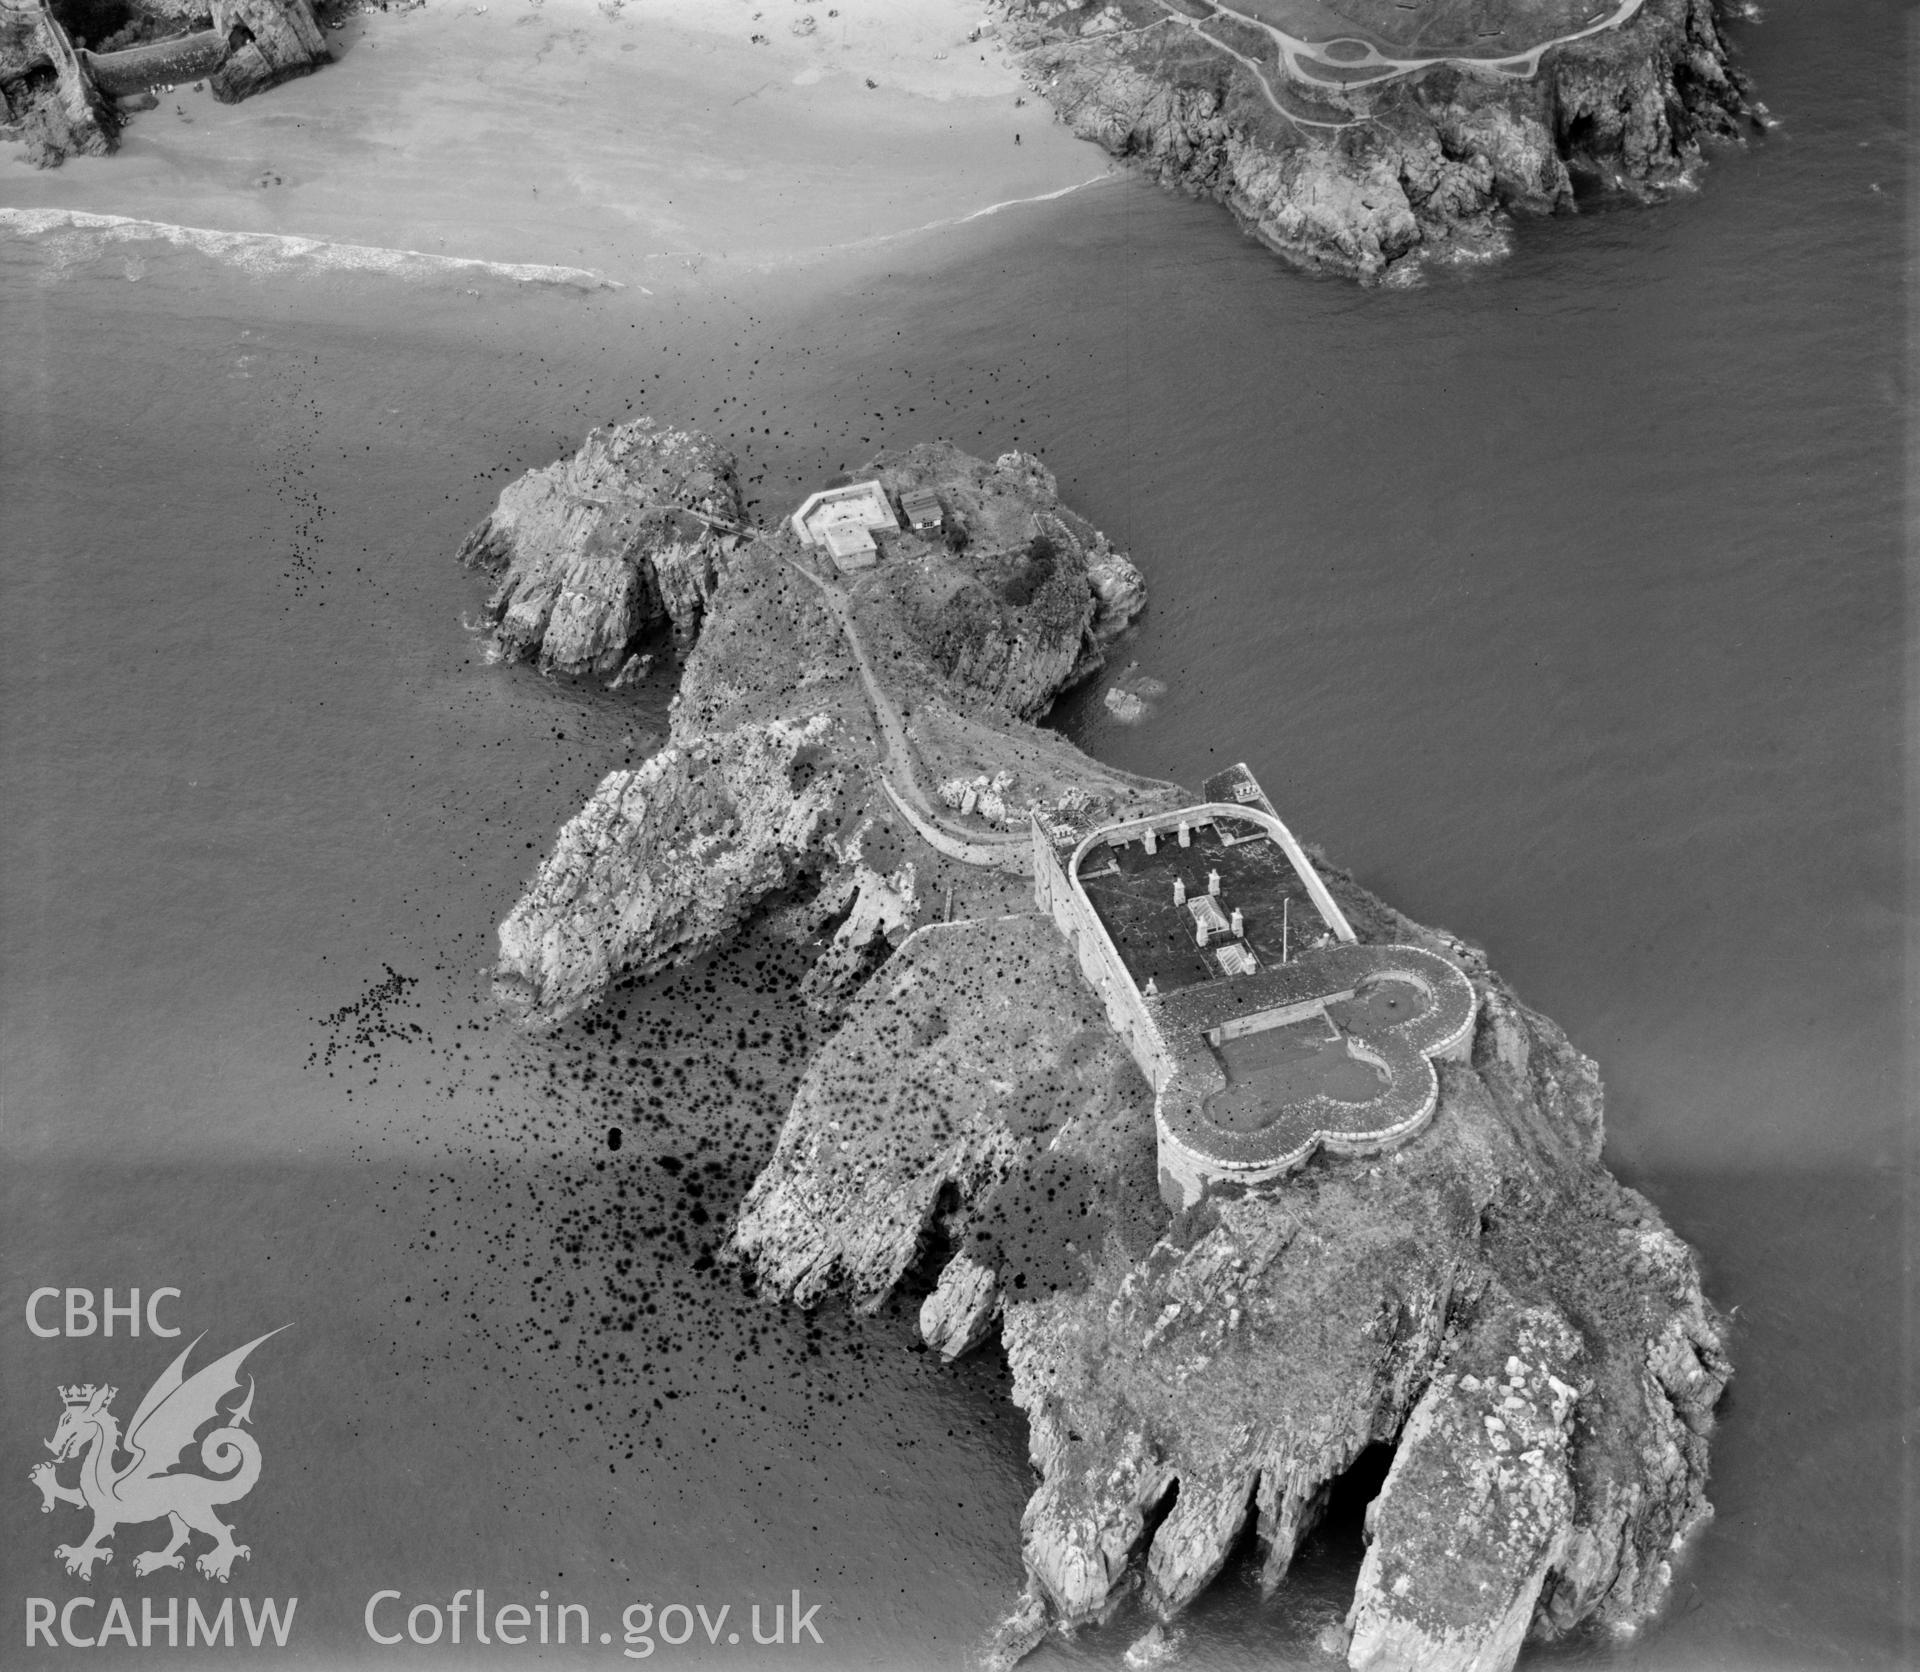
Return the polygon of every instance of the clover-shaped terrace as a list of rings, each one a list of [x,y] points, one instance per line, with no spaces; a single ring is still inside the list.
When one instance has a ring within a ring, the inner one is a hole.
[[[1160,1186],[1170,1206],[1187,1207],[1220,1183],[1258,1184],[1296,1170],[1321,1147],[1352,1156],[1381,1153],[1411,1139],[1430,1121],[1439,1099],[1434,1057],[1464,1056],[1470,1044],[1478,1000],[1463,971],[1433,950],[1402,944],[1364,944],[1246,766],[1240,765],[1208,782],[1205,801],[1189,808],[1087,830],[1035,824],[1036,897],[1074,949],[1081,968],[1155,1092]]]

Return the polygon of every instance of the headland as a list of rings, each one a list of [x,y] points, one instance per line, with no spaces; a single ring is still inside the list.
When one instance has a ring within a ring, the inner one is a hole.
[[[1030,81],[1074,130],[1165,183],[1224,203],[1257,239],[1302,267],[1378,280],[1433,258],[1477,259],[1502,251],[1510,214],[1571,211],[1578,181],[1645,196],[1684,180],[1708,137],[1737,135],[1753,114],[1721,29],[1718,0],[1237,0],[1104,0],[1088,7],[1059,0],[1010,0],[1010,37]]]
[[[1731,1365],[1690,1250],[1603,1166],[1599,1072],[1464,941],[1410,921],[1297,841],[1246,766],[1215,774],[1197,792],[1108,770],[1033,723],[1059,691],[1093,675],[1146,598],[1139,570],[1066,505],[1041,461],[1017,452],[984,462],[943,443],[880,454],[767,528],[746,521],[730,457],[701,436],[640,422],[594,432],[578,453],[509,487],[463,554],[487,574],[499,653],[617,689],[656,656],[679,668],[667,745],[639,767],[611,772],[558,837],[501,927],[495,993],[530,1026],[553,1026],[608,992],[721,944],[752,918],[811,951],[805,994],[840,1024],[809,1063],[770,1160],[739,1209],[727,1249],[773,1302],[920,1294],[924,1342],[952,1358],[998,1336],[1027,1425],[1037,1485],[1021,1526],[1027,1590],[982,1653],[1005,1667],[1043,1639],[1139,1606],[1146,1660],[1177,1648],[1177,1621],[1252,1527],[1270,1592],[1343,1478],[1385,1461],[1349,1614],[1323,1646],[1356,1670],[1510,1667],[1527,1637],[1638,1627],[1661,1607],[1675,1554],[1705,1517],[1708,1436]]]

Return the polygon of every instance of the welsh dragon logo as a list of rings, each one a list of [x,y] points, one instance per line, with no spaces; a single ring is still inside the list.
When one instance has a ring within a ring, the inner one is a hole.
[[[172,1536],[164,1548],[136,1555],[133,1572],[142,1577],[163,1568],[183,1569],[192,1532],[212,1538],[215,1545],[194,1563],[202,1576],[227,1582],[235,1559],[250,1555],[250,1546],[235,1543],[232,1528],[219,1519],[214,1508],[244,1498],[259,1478],[262,1452],[245,1428],[253,1405],[254,1383],[250,1375],[245,1399],[225,1412],[220,1403],[238,1390],[241,1362],[277,1329],[186,1376],[185,1363],[202,1336],[195,1339],[158,1378],[130,1419],[123,1439],[111,1405],[117,1389],[89,1384],[59,1389],[64,1409],[53,1437],[45,1443],[54,1460],[34,1466],[28,1477],[41,1493],[43,1514],[62,1503],[93,1511],[94,1524],[84,1544],[60,1544],[53,1552],[70,1573],[90,1582],[94,1565],[113,1560],[106,1542],[118,1527],[167,1519]],[[218,1422],[199,1442],[199,1464],[218,1477],[173,1471],[204,1428]],[[61,1485],[56,1475],[61,1463],[80,1458],[78,1487]]]

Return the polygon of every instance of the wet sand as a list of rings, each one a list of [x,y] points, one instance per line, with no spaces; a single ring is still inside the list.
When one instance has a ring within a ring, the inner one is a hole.
[[[288,235],[467,259],[588,268],[626,285],[696,282],[715,268],[756,269],[884,249],[895,237],[1106,177],[1108,162],[1025,92],[992,35],[967,39],[987,19],[960,0],[847,0],[833,7],[790,0],[437,0],[409,11],[365,11],[330,32],[337,63],[231,108],[185,86],[130,120],[118,155],[37,172],[12,149],[0,156],[0,207],[69,209],[222,231]]]

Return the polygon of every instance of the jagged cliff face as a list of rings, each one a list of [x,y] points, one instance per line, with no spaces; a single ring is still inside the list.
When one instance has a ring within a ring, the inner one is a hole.
[[[124,109],[144,108],[136,103],[118,106],[112,101],[205,73],[214,98],[230,104],[331,62],[331,53],[309,0],[130,0],[134,19],[150,19],[164,26],[159,37],[125,50],[80,50],[45,0],[0,0],[0,137],[19,137],[30,163],[55,167],[69,155],[111,153],[117,144]]]
[[[571,819],[500,929],[493,993],[510,1011],[525,1021],[548,1023],[573,1015],[596,999],[616,976],[644,977],[708,949],[734,933],[763,897],[792,885],[838,832],[848,797],[847,771],[835,758],[834,720],[824,713],[802,723],[751,724],[665,748],[636,769],[614,771],[603,780],[582,812]]]
[[[461,557],[495,577],[488,608],[503,652],[570,675],[617,678],[646,633],[668,624],[684,660],[666,748],[638,768],[610,773],[566,826],[500,929],[494,992],[528,1026],[547,1027],[589,1006],[616,980],[643,977],[711,949],[776,900],[786,929],[818,946],[807,996],[829,1009],[936,906],[926,869],[942,857],[920,843],[901,809],[916,800],[923,824],[952,818],[930,792],[947,774],[945,756],[976,731],[1026,756],[1030,796],[1125,792],[1139,783],[1101,770],[1060,740],[1021,723],[1099,662],[1106,644],[1140,607],[1145,591],[1127,557],[1061,505],[1050,473],[1024,454],[987,464],[943,443],[880,457],[867,471],[903,488],[933,483],[971,531],[961,550],[900,532],[876,566],[842,581],[783,524],[763,530],[745,527],[732,459],[704,437],[639,422],[592,432],[577,454],[510,484]],[[1043,533],[1051,541],[1044,577],[1002,584]],[[1024,846],[1004,824],[958,835]],[[953,603],[995,579],[989,609]],[[878,686],[870,687],[848,634],[857,634]]]
[[[504,654],[573,676],[615,674],[650,629],[670,623],[677,647],[690,648],[745,520],[732,457],[705,437],[640,421],[593,430],[576,454],[513,482],[462,548],[460,560],[497,577],[488,607],[495,621],[495,639]]]
[[[1108,1168],[1116,1129],[1131,1137],[1123,1146],[1146,1182],[1117,1212],[1150,1227],[1142,1247],[1165,1219],[1155,1195],[1151,1145],[1138,1142],[1151,1125],[1151,1098],[1048,920],[1028,915],[925,929],[887,962],[852,1005],[839,1044],[810,1063],[772,1159],[745,1202],[733,1235],[732,1252],[754,1264],[769,1289],[809,1307],[837,1289],[868,1310],[883,1303],[932,1238],[959,1237],[961,1258],[977,1253],[974,1272],[992,1270],[999,1231],[1023,1239],[1038,1227],[982,1206],[1022,1187],[1046,1145],[1064,1129]],[[955,1272],[939,1310],[981,1325],[997,1303],[997,1280],[966,1304],[954,1298]],[[1033,1252],[1020,1240],[1016,1257],[1025,1263]]]
[[[305,75],[331,60],[331,53],[308,0],[213,0],[211,10],[214,27],[228,37],[231,51],[209,78],[210,90],[219,101],[232,104],[286,80]]]
[[[28,161],[39,167],[57,166],[69,155],[105,155],[113,149],[119,128],[112,109],[96,88],[61,26],[39,0],[11,0],[0,7],[0,118],[5,118],[0,137],[18,137]]]
[[[1323,1160],[1289,1183],[1215,1196],[1171,1223],[1154,1199],[1150,1097],[1043,918],[960,925],[916,938],[874,979],[809,1070],[772,1160],[744,1204],[731,1245],[773,1291],[810,1303],[837,1285],[872,1307],[917,1266],[945,1264],[921,1312],[927,1341],[950,1354],[981,1340],[997,1315],[1039,1482],[1022,1522],[1029,1591],[990,1649],[989,1663],[1011,1664],[1046,1632],[1102,1619],[1138,1588],[1148,1616],[1172,1620],[1216,1577],[1251,1518],[1263,1552],[1262,1584],[1277,1587],[1334,1483],[1373,1443],[1396,1446],[1346,1628],[1355,1670],[1510,1667],[1526,1634],[1640,1622],[1660,1603],[1670,1552],[1705,1515],[1706,1437],[1729,1366],[1691,1256],[1647,1204],[1600,1167],[1601,1095],[1596,1071],[1550,1022],[1524,1009],[1482,963],[1342,883],[1356,917],[1460,959],[1481,992],[1483,1014],[1470,1065],[1443,1065],[1443,1099],[1432,1128],[1409,1148],[1374,1162]]]
[[[869,470],[892,491],[925,479],[939,482],[946,526],[918,552],[916,563],[891,567],[885,576],[909,635],[948,681],[1030,720],[1043,713],[1060,690],[1093,673],[1104,661],[1104,646],[1132,620],[1144,603],[1144,583],[1131,562],[1094,529],[1061,504],[1056,481],[1045,465],[1031,455],[1009,452],[989,465],[948,444],[936,443],[878,456]]]
[[[1377,279],[1412,258],[1497,250],[1507,213],[1571,210],[1574,173],[1585,173],[1617,187],[1646,192],[1676,181],[1698,159],[1703,138],[1737,132],[1749,109],[1710,0],[1648,0],[1626,25],[1546,52],[1538,74],[1524,79],[1441,64],[1386,83],[1342,89],[1291,85],[1269,39],[1215,19],[1213,34],[1259,66],[1260,75],[1185,26],[1167,27],[1171,8],[1146,0],[1083,5],[1061,0],[1008,0],[1009,36],[1029,79],[1073,130],[1169,184],[1224,202],[1261,242],[1306,267]]]

